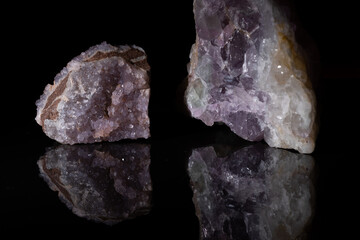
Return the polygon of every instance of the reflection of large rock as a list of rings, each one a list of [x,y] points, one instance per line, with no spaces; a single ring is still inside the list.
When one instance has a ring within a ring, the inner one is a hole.
[[[45,155],[40,158],[38,165],[40,169],[41,175],[49,185],[52,190],[59,192],[59,196],[76,215],[92,220],[103,222],[109,224],[113,224],[123,220],[145,214],[149,212],[152,188],[151,180],[149,171],[150,159],[150,146],[142,144],[95,144],[91,145],[62,145],[48,150]]]
[[[315,97],[308,76],[303,56],[295,40],[294,28],[287,20],[271,0],[194,0],[194,7],[196,34],[196,42],[191,49],[189,69],[188,84],[185,96],[187,106],[193,117],[202,120],[205,124],[210,126],[217,122],[223,122],[235,133],[246,140],[255,141],[263,139],[272,147],[291,148],[303,153],[311,153],[315,146]]]
[[[189,160],[188,169],[194,194],[193,198],[201,228],[202,239],[294,239],[300,236],[312,215],[311,201],[312,197],[312,183],[310,177],[314,164],[313,158],[308,155],[301,155],[282,150],[265,147],[261,145],[254,145],[239,150],[225,157],[218,157],[212,147],[207,147],[194,150]]]

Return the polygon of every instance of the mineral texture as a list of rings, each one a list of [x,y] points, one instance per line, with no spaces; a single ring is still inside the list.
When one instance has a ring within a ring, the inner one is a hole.
[[[69,144],[82,143],[90,143],[104,141],[116,141],[122,139],[148,138],[150,134],[149,128],[148,107],[150,93],[148,72],[150,68],[147,62],[144,50],[136,46],[123,46],[115,47],[104,42],[91,48],[73,59],[55,78],[54,84],[46,86],[44,93],[36,103],[37,107],[36,121],[40,125],[47,136],[61,143]]]
[[[74,214],[87,219],[111,225],[149,212],[152,189],[149,167],[150,163],[150,146],[141,144],[128,144],[124,145],[114,144],[107,144],[97,145],[92,144],[90,145],[61,145],[57,147],[48,149],[44,156],[39,159],[38,164],[41,175],[48,184],[52,190],[57,191],[60,198]]]
[[[310,153],[314,150],[316,134],[315,115],[315,96],[308,75],[304,59],[299,46],[295,40],[294,29],[273,1],[269,0],[194,0],[194,9],[196,28],[196,42],[192,48],[190,56],[191,60],[188,66],[188,84],[185,96],[186,104],[192,116],[203,121],[207,125],[211,126],[216,122],[223,122],[235,133],[246,140],[255,141],[264,139],[270,146],[275,147],[295,149],[302,153]]]
[[[266,147],[262,144],[243,148],[223,157],[217,155],[213,147],[207,147],[194,150],[189,160],[188,169],[193,191],[193,200],[200,225],[200,232],[202,239],[254,239],[258,240],[267,239],[302,239],[306,234],[306,225],[310,223],[313,212],[312,206],[313,200],[313,193],[311,176],[315,162],[311,156],[296,154],[283,150]]]

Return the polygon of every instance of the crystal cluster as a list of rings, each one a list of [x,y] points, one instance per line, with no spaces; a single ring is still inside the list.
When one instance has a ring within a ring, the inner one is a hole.
[[[69,144],[82,143],[90,143],[104,141],[116,141],[122,139],[148,138],[150,134],[149,128],[148,107],[150,92],[148,71],[150,70],[144,50],[136,46],[123,46],[115,47],[104,42],[91,48],[73,59],[55,78],[54,84],[46,86],[44,93],[36,103],[37,107],[36,122],[43,127],[45,134],[61,143]]]
[[[152,189],[152,186],[149,167],[150,163],[150,146],[142,144],[107,144],[97,145],[92,144],[90,145],[62,145],[50,149],[39,159],[38,164],[42,178],[49,184],[51,190],[58,191],[60,199],[77,215],[88,219],[109,224],[114,224],[126,219],[129,219],[149,212]]]
[[[192,116],[203,121],[207,125],[211,126],[216,122],[223,122],[234,132],[242,138],[252,141],[264,139],[270,146],[275,147],[295,149],[302,153],[310,153],[314,150],[316,134],[315,117],[315,97],[308,76],[305,62],[298,45],[295,40],[294,29],[273,1],[269,0],[194,0],[194,9],[196,28],[196,42],[193,46],[190,55],[191,61],[188,67],[188,85],[185,96],[185,101]]]
[[[203,239],[254,239],[258,240],[267,239],[298,239],[305,234],[304,229],[311,219],[313,212],[312,208],[313,196],[311,176],[314,165],[314,161],[311,156],[292,153],[285,150],[270,148],[260,144],[243,148],[223,157],[216,154],[213,147],[200,148],[193,151],[188,164],[188,169],[193,191],[193,200],[200,223],[200,232]]]

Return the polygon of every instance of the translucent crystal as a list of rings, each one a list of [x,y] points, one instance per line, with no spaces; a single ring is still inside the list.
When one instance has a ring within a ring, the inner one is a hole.
[[[190,55],[191,61],[189,65],[188,86],[185,95],[185,100],[192,116],[201,120],[208,125],[212,125],[216,122],[222,122],[229,126],[231,130],[241,137],[248,140],[253,141],[264,139],[270,146],[284,148],[291,148],[303,153],[311,153],[315,148],[316,129],[315,118],[316,114],[315,105],[315,98],[307,72],[304,59],[295,40],[294,29],[272,0],[216,0],[194,0],[194,10],[197,36]]]

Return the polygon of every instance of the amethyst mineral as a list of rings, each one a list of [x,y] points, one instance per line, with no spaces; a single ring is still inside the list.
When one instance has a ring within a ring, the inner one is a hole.
[[[251,141],[264,140],[272,147],[288,148],[295,149],[303,153],[310,153],[314,150],[316,134],[315,115],[315,96],[308,76],[304,58],[295,40],[294,30],[277,6],[270,0],[194,0],[194,10],[197,36],[190,55],[191,61],[188,68],[188,85],[185,95],[185,100],[192,116],[203,121],[207,125],[211,126],[216,122],[223,122],[234,132],[241,137]]]
[[[148,107],[150,92],[148,71],[150,70],[144,50],[136,46],[122,46],[116,47],[104,42],[89,49],[73,59],[67,65],[55,78],[54,84],[46,86],[44,93],[36,103],[37,107],[36,121],[40,125],[47,136],[61,143],[69,144],[98,142],[103,141],[116,141],[122,139],[148,138],[150,136],[149,127]]]

